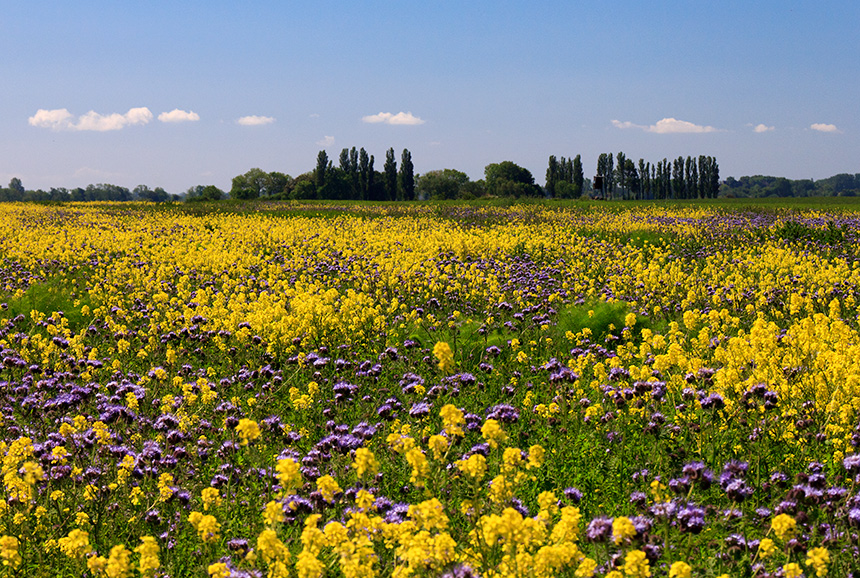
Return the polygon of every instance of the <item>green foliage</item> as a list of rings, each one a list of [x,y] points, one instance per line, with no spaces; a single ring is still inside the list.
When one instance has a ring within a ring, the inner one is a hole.
[[[833,221],[828,221],[826,228],[819,228],[808,225],[798,221],[790,220],[782,223],[772,228],[772,234],[778,238],[788,241],[811,241],[818,242],[830,245],[836,245],[844,243],[848,229],[845,224],[836,226]]]
[[[91,304],[88,293],[81,280],[87,278],[86,270],[77,269],[66,272],[59,272],[38,283],[31,284],[20,297],[10,296],[4,300],[8,308],[2,315],[12,318],[20,314],[29,318],[30,312],[36,310],[50,315],[54,312],[60,312],[67,318],[70,329],[74,331],[79,331],[89,323],[89,319],[82,315],[81,310],[82,306]]]
[[[469,178],[465,173],[451,169],[437,170],[429,171],[420,175],[417,180],[417,191],[423,199],[430,200],[451,200],[461,198],[463,188],[469,182]]]
[[[489,164],[485,168],[485,178],[487,193],[494,196],[527,197],[539,197],[543,196],[541,188],[534,184],[534,178],[530,171],[510,161]]]

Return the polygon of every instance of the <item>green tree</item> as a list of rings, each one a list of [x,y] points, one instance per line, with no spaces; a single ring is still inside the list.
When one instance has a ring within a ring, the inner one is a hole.
[[[396,200],[398,196],[397,179],[397,170],[394,149],[390,147],[386,153],[386,160],[384,164],[384,182],[385,200],[390,201]]]
[[[359,152],[358,168],[359,188],[360,193],[359,200],[369,199],[368,191],[369,187],[368,184],[371,177],[372,168],[370,168],[369,156],[363,147],[362,147]]]
[[[616,164],[615,175],[617,184],[620,189],[621,198],[626,199],[627,188],[626,155],[622,152],[618,152],[616,155]]]
[[[422,174],[416,179],[416,188],[421,198],[429,200],[448,200],[460,198],[462,197],[464,187],[469,183],[469,177],[464,173],[453,169],[432,170]]]
[[[411,158],[411,154],[408,150],[404,148],[401,158],[401,164],[399,174],[399,184],[403,199],[408,200],[415,200],[415,180],[413,164]]]
[[[289,198],[293,200],[308,200],[317,199],[317,188],[315,184],[315,176],[313,172],[307,172],[296,177],[289,195]]]
[[[318,152],[316,169],[314,171],[314,179],[317,189],[322,189],[325,185],[329,170],[332,168],[325,149]]]
[[[14,177],[10,180],[8,188],[9,190],[19,194],[25,194],[25,189],[20,178]]]
[[[672,170],[672,198],[677,199],[681,199],[685,198],[684,194],[685,182],[685,169],[683,157],[679,157],[673,161]]]
[[[351,191],[352,193],[351,198],[355,200],[360,200],[364,197],[361,189],[359,171],[359,154],[355,147],[352,147],[349,154],[349,164],[348,173],[350,177],[351,185]]]
[[[650,165],[646,166],[644,159],[640,158],[638,162],[639,182],[639,187],[637,191],[636,199],[646,199],[647,189],[650,183]]]
[[[292,182],[292,178],[287,174],[273,171],[268,174],[265,188],[267,196],[274,198],[284,198],[288,195],[290,186]]]
[[[560,167],[555,155],[550,155],[548,161],[548,167],[546,172],[545,185],[546,194],[550,197],[556,197],[556,183],[564,180],[562,175],[560,175]]]
[[[270,175],[259,168],[252,168],[247,172],[232,179],[230,194],[231,198],[244,200],[253,199],[268,195],[271,185]]]
[[[533,198],[542,196],[542,189],[534,184],[534,178],[530,171],[510,161],[489,164],[485,168],[485,179],[487,194],[503,197],[509,196],[516,197],[528,196]]]
[[[574,187],[573,192],[575,198],[581,197],[584,191],[584,174],[582,164],[581,157],[578,153],[571,163],[572,181]]]

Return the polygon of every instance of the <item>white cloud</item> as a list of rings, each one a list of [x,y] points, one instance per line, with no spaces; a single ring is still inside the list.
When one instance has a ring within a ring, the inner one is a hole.
[[[362,121],[366,123],[381,123],[393,125],[419,125],[426,122],[422,119],[415,116],[410,112],[401,112],[395,114],[388,112],[381,112],[375,115],[371,115],[362,117]]]
[[[332,136],[324,136],[323,138],[316,142],[317,145],[324,146],[330,146],[334,144],[335,140],[336,139]]]
[[[240,117],[237,121],[237,123],[244,126],[257,126],[269,124],[274,123],[276,118],[272,117],[253,115]]]
[[[30,125],[42,128],[50,128],[54,130],[93,131],[103,132],[122,129],[126,126],[146,124],[152,120],[153,116],[150,110],[145,107],[131,108],[126,114],[113,113],[106,115],[99,114],[92,110],[76,119],[66,108],[50,110],[39,109],[36,114],[28,119]]]
[[[662,119],[655,124],[647,126],[635,124],[629,121],[625,121],[611,120],[612,124],[617,128],[624,129],[635,128],[654,133],[661,134],[684,133],[702,133],[717,132],[718,129],[711,126],[704,126],[681,120],[669,117]]]
[[[775,126],[768,126],[764,124],[758,124],[753,128],[754,132],[758,133],[762,133],[775,130]]]
[[[648,127],[640,125],[636,125],[629,121],[622,122],[617,120],[612,120],[611,123],[617,128],[623,129],[632,128],[639,128],[644,129]]]
[[[831,124],[818,123],[814,123],[809,127],[813,130],[821,132],[826,132],[833,133],[840,132],[838,128],[835,125]]]
[[[50,128],[56,130],[70,127],[71,123],[69,119],[73,116],[66,108],[50,110],[39,109],[34,116],[29,117],[28,121],[31,126],[43,128]]]
[[[178,109],[171,110],[173,111],[160,113],[157,120],[168,123],[175,123],[191,121],[198,121],[200,118],[198,114],[192,111],[185,111]]]

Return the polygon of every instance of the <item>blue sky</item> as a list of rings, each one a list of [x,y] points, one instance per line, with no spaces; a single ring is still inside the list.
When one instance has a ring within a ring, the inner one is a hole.
[[[0,186],[19,176],[28,189],[77,186],[105,182],[130,187],[142,184],[178,193],[201,183],[229,189],[231,178],[254,167],[296,175],[313,168],[320,148],[336,160],[342,147],[365,147],[381,170],[387,148],[411,150],[416,172],[453,167],[478,180],[487,164],[509,159],[529,169],[542,185],[549,155],[582,157],[587,176],[594,173],[599,153],[623,151],[629,158],[655,162],[665,157],[709,155],[717,157],[722,177],[758,174],[820,179],[842,172],[860,173],[860,3],[849,1],[596,2],[454,1],[187,1],[0,1],[0,181]]]

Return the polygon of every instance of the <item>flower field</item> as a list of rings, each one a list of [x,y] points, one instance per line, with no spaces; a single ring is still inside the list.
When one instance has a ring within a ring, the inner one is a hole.
[[[2,204],[0,208],[0,448],[0,576],[38,576],[505,577],[673,577],[860,576],[860,315],[860,212],[733,209],[710,206],[582,206],[566,208],[375,205],[260,205],[254,210],[98,204],[44,205]]]

